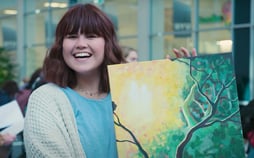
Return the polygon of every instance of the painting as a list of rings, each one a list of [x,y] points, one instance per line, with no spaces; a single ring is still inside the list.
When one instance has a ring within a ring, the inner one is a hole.
[[[208,55],[186,58],[176,59],[172,61],[167,59],[120,64],[108,66],[109,79],[112,98],[114,105],[114,119],[117,143],[118,156],[121,158],[191,158],[195,157],[202,158],[224,158],[228,157],[233,158],[244,158],[244,145],[240,117],[238,97],[236,87],[236,80],[233,67],[232,53],[226,53],[224,54]]]

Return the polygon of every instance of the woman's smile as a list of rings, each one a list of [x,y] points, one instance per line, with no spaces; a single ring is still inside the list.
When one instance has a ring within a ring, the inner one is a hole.
[[[76,58],[88,58],[92,56],[92,54],[91,53],[83,52],[77,52],[79,53],[75,53],[72,55]]]

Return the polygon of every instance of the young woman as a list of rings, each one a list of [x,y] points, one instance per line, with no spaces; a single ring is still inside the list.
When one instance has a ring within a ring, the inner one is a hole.
[[[44,78],[48,83],[41,86],[32,93],[29,99],[25,120],[24,135],[24,139],[27,155],[28,157],[77,158],[87,157],[88,158],[99,158],[103,157],[112,158],[117,158],[116,140],[115,136],[113,118],[113,110],[110,92],[108,75],[107,70],[107,65],[114,64],[118,64],[124,61],[114,28],[113,24],[103,12],[92,4],[78,4],[69,9],[63,16],[57,26],[55,41],[52,47],[45,58],[43,66],[43,72]]]
[[[99,157],[108,157],[112,158],[117,157],[116,144],[113,122],[111,96],[109,92],[109,84],[107,72],[107,65],[121,63],[124,59],[122,58],[121,49],[117,42],[116,34],[112,23],[106,15],[99,9],[93,5],[89,4],[79,4],[69,9],[57,25],[55,41],[44,62],[43,69],[43,73],[45,80],[50,83],[40,87],[31,94],[25,119],[24,138],[27,155],[29,157],[80,157],[86,157],[90,158]]]

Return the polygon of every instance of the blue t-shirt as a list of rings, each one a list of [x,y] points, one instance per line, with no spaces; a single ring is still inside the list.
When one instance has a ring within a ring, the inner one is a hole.
[[[113,118],[112,103],[111,96],[109,93],[105,98],[99,99],[94,99],[86,98],[82,96],[75,91],[69,88],[63,88],[63,90],[69,99],[73,109],[80,138],[81,143],[86,154],[87,158],[117,158],[116,140],[115,135]]]

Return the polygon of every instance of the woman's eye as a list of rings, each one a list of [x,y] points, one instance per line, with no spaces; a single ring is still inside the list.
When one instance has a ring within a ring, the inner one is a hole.
[[[67,35],[66,38],[77,38],[78,36],[79,35],[71,34],[69,35]]]
[[[88,38],[97,38],[99,36],[95,34],[90,34],[85,36]]]

